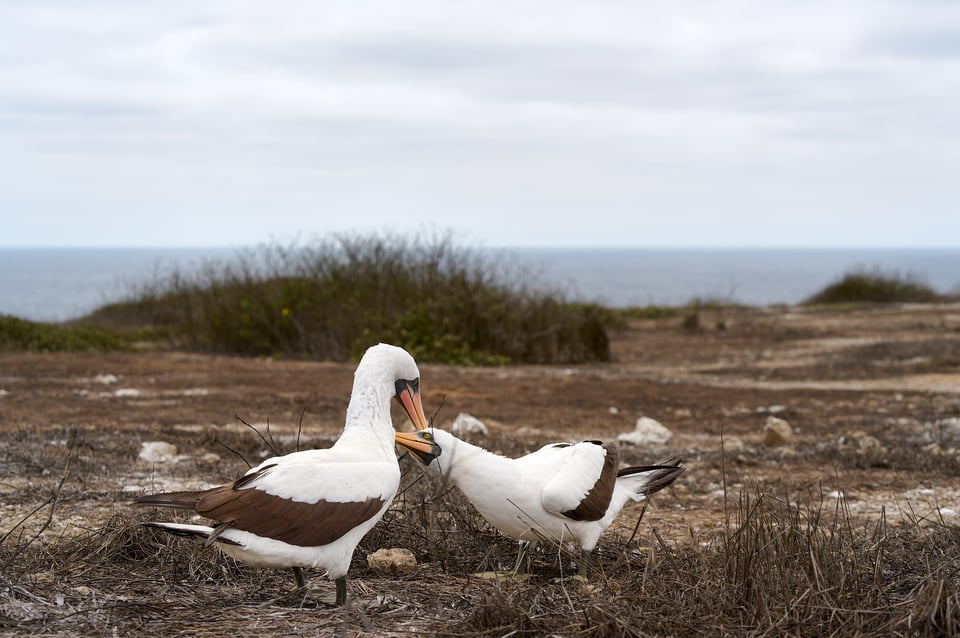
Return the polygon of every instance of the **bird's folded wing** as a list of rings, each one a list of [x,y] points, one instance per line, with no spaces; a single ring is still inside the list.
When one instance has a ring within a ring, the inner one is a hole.
[[[557,455],[564,457],[557,461],[555,468],[542,490],[542,502],[546,510],[576,520],[598,520],[604,515],[611,499],[616,479],[616,471],[618,460],[616,449],[610,446],[605,446],[589,442],[585,442],[557,450]]]
[[[376,461],[342,460],[331,454],[320,454],[331,450],[316,450],[316,455],[307,452],[281,457],[277,463],[267,461],[248,473],[234,484],[235,488],[260,490],[276,496],[307,502],[319,499],[344,502],[376,498],[386,499],[393,496],[399,482],[399,467],[395,458],[388,461]]]
[[[395,494],[400,472],[383,463],[286,463],[264,465],[230,485],[207,491],[197,506],[198,513],[222,523],[229,528],[241,530],[300,546],[320,546],[335,541],[355,527],[375,516]]]

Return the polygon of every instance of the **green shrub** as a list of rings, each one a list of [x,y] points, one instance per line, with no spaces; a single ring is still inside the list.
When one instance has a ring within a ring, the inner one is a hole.
[[[873,303],[897,303],[918,302],[922,303],[942,301],[944,297],[911,276],[885,275],[877,272],[853,271],[840,278],[806,300],[805,304]]]
[[[621,317],[625,319],[629,318],[638,319],[667,319],[675,317],[679,315],[682,310],[676,307],[653,305],[639,307],[631,307],[620,310]]]
[[[166,327],[182,348],[247,355],[298,356],[336,360],[355,358],[367,347],[381,340],[402,345],[421,361],[475,364],[577,362],[609,359],[607,329],[617,316],[598,306],[567,303],[559,294],[527,289],[515,274],[500,271],[498,265],[452,243],[448,236],[426,240],[374,235],[357,237],[343,236],[309,245],[265,246],[245,252],[232,261],[206,264],[197,274],[178,273],[144,286],[127,300],[100,309],[85,320],[98,325],[150,325]]]
[[[34,322],[12,316],[0,315],[0,351],[60,352],[58,351],[113,351],[131,348],[131,339],[128,335],[106,328],[93,326],[49,324]]]

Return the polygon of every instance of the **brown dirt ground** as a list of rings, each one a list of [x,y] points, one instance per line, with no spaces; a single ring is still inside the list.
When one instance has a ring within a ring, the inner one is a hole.
[[[689,470],[672,486],[655,497],[642,522],[675,543],[697,538],[722,524],[725,515],[724,496],[753,483],[786,494],[819,493],[844,498],[852,513],[868,517],[909,515],[955,522],[960,511],[960,304],[883,307],[839,311],[785,308],[701,310],[698,331],[683,329],[682,319],[635,320],[612,340],[613,361],[606,364],[477,368],[421,364],[424,407],[445,428],[460,411],[472,414],[491,427],[489,446],[513,455],[554,440],[611,439],[631,430],[640,415],[655,418],[675,433],[666,445],[646,448],[622,447],[623,463],[645,463],[670,454],[680,454]],[[0,539],[14,528],[28,536],[42,527],[47,514],[32,515],[64,479],[56,512],[42,536],[61,539],[103,528],[114,515],[130,517],[129,494],[222,483],[247,468],[222,442],[256,462],[264,446],[236,417],[271,432],[291,452],[302,420],[301,447],[325,447],[338,435],[352,380],[353,364],[240,358],[154,351],[121,354],[0,354]],[[796,436],[788,445],[765,447],[762,426],[771,413],[790,422]],[[178,445],[180,457],[169,463],[149,463],[138,458],[142,442],[165,441]],[[630,505],[619,518],[620,533],[632,531],[640,506]],[[75,458],[64,472],[65,450],[72,431],[79,435]],[[372,591],[389,586],[369,575],[350,586]]]

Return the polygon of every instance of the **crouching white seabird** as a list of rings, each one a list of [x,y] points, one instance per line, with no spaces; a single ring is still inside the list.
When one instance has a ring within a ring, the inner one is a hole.
[[[443,453],[431,466],[430,459],[418,456],[431,473],[442,476],[458,487],[483,518],[502,532],[521,541],[516,571],[523,571],[526,547],[529,543],[544,540],[559,542],[576,540],[582,548],[578,575],[585,577],[589,558],[601,535],[610,525],[628,501],[638,501],[672,483],[685,469],[678,458],[671,458],[659,464],[618,469],[619,455],[616,446],[595,441],[549,444],[530,454],[514,459],[501,456],[466,442],[443,430],[433,428],[422,433],[424,437],[437,443]],[[397,438],[398,446],[407,447],[405,441]]]
[[[413,358],[403,349],[383,343],[368,349],[357,366],[343,432],[331,448],[308,450],[267,459],[233,483],[205,490],[146,495],[136,499],[135,503],[192,510],[217,522],[212,526],[157,522],[147,524],[175,534],[201,537],[234,558],[259,567],[293,568],[300,588],[304,586],[302,567],[322,568],[327,578],[336,581],[336,605],[346,601],[346,576],[354,549],[365,534],[379,521],[395,497],[401,479],[394,438],[427,464],[440,451],[422,432],[396,433],[390,415],[391,397],[398,400],[417,429],[427,427],[419,391],[419,371]]]

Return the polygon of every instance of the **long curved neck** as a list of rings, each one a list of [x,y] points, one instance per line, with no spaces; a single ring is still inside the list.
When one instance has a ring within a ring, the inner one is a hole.
[[[358,376],[355,383],[347,409],[344,429],[337,443],[344,441],[365,441],[368,445],[374,442],[386,453],[395,456],[394,445],[394,429],[390,411],[392,396],[380,385],[369,382]]]
[[[438,460],[439,469],[447,478],[463,490],[465,486],[475,486],[477,480],[481,478],[511,471],[512,460],[461,440],[446,432],[439,432],[437,440],[443,451]]]

